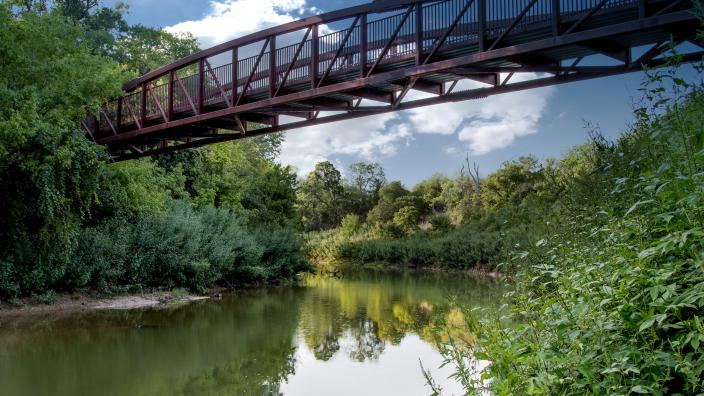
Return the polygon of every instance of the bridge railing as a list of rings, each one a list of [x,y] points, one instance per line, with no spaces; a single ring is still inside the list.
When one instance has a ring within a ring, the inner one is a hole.
[[[288,88],[301,83],[308,90],[341,79],[359,78],[384,69],[391,60],[410,58],[418,65],[442,59],[446,51],[465,53],[492,50],[512,43],[512,37],[521,32],[546,30],[555,35],[580,31],[583,18],[613,12],[642,13],[647,3],[661,0],[405,0],[392,0],[372,3],[298,21],[244,37],[201,52],[149,73],[125,85],[126,95],[108,104],[98,117],[88,124],[94,138],[123,132],[198,114],[222,107],[233,107],[246,102],[269,98],[286,93]],[[282,39],[282,46],[277,47],[277,38],[297,33],[301,40],[292,44]],[[329,33],[321,31],[332,22],[339,24],[348,23],[348,27]],[[258,53],[241,58],[246,53],[241,49],[259,46]],[[215,61],[229,55],[233,62]]]

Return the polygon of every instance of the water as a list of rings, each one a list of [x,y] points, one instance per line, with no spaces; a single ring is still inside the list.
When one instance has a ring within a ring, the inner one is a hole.
[[[452,337],[469,339],[473,336],[464,330],[462,314],[447,303],[449,298],[468,306],[494,306],[501,289],[492,282],[454,275],[360,273],[339,279],[312,278],[295,287],[282,287],[241,293],[215,301],[201,301],[177,307],[123,311],[98,311],[40,317],[0,318],[0,395],[303,395],[429,395],[430,391],[425,384],[419,362],[430,369],[447,394],[462,394],[461,388],[447,377],[452,371],[451,367],[439,368],[442,358],[432,342],[437,337],[447,337],[447,329],[438,324],[439,320],[452,324]]]

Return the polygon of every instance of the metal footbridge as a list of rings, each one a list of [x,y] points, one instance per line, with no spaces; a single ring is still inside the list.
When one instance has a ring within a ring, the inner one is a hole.
[[[89,138],[106,147],[117,161],[259,135],[446,102],[485,98],[491,95],[637,71],[663,63],[663,55],[675,44],[689,41],[702,50],[703,44],[697,37],[698,23],[690,0],[449,0],[441,1],[379,0],[274,27],[215,46],[148,73],[124,85],[125,95],[104,105],[100,112],[81,123]],[[693,52],[683,56],[683,61],[701,61],[703,52]],[[532,72],[530,79],[517,77]],[[423,96],[408,93],[421,91]]]

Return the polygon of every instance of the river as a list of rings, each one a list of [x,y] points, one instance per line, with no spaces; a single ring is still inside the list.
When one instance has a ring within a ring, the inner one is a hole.
[[[38,316],[0,317],[0,395],[247,395],[430,395],[420,364],[430,370],[447,395],[463,393],[459,385],[449,378],[452,367],[439,368],[443,359],[433,341],[451,334],[457,339],[469,339],[473,336],[466,331],[462,314],[455,305],[494,307],[502,290],[496,282],[452,274],[359,272],[336,278],[307,277],[300,285],[245,291],[217,300],[196,301],[185,305],[124,311],[108,310]]]

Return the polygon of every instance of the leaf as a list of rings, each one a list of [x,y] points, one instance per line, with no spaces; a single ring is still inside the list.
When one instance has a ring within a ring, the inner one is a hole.
[[[654,202],[654,200],[650,199],[649,200],[645,200],[636,202],[625,214],[624,217],[628,216],[628,215],[634,211],[639,207],[643,205],[648,204]]]
[[[658,251],[659,250],[655,247],[654,247],[643,250],[638,255],[639,260],[640,259],[644,259],[651,256],[655,255]]]
[[[655,317],[652,317],[642,323],[639,328],[639,332],[641,332],[649,328],[654,324],[656,319]]]
[[[643,394],[647,394],[651,392],[650,388],[646,387],[642,385],[637,385],[631,388],[631,392],[636,393]]]

